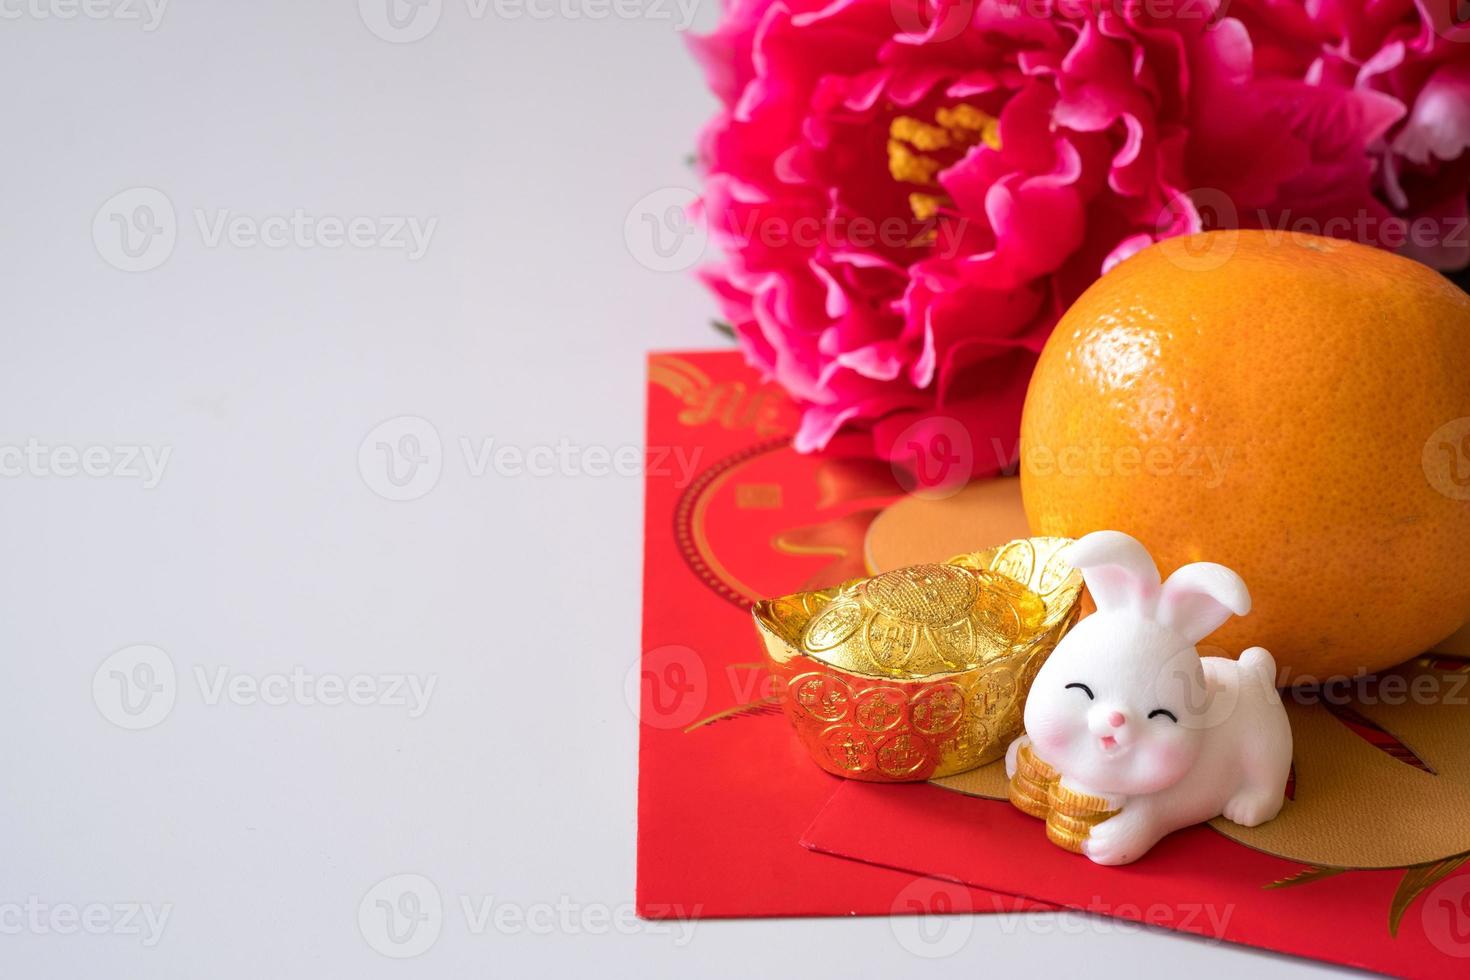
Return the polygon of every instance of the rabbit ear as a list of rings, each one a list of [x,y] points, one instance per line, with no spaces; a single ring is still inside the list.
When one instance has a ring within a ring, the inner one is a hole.
[[[1193,563],[1176,570],[1163,585],[1155,617],[1157,621],[1186,637],[1192,645],[1197,643],[1225,623],[1233,615],[1246,615],[1251,609],[1251,599],[1245,583],[1238,574],[1226,567],[1215,563]]]
[[[1155,563],[1144,547],[1129,535],[1116,531],[1099,531],[1088,534],[1071,545],[1066,556],[1067,561],[1082,572],[1085,581],[1100,611],[1134,611],[1146,616],[1152,612],[1159,593],[1160,577]]]

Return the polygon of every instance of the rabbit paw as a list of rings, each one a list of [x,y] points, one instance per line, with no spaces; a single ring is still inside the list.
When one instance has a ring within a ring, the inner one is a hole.
[[[1125,812],[1108,819],[1093,827],[1087,840],[1084,844],[1084,854],[1095,863],[1102,865],[1122,865],[1136,860],[1150,849],[1158,837],[1147,820],[1136,816],[1131,817]]]
[[[1228,820],[1245,827],[1255,827],[1270,820],[1276,816],[1282,807],[1284,800],[1281,793],[1244,790],[1226,802],[1222,810],[1222,815]]]

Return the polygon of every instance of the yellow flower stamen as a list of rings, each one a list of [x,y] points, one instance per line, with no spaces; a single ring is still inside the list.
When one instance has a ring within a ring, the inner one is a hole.
[[[946,202],[936,195],[915,192],[909,194],[908,199],[909,205],[914,217],[920,221],[925,221],[936,215],[941,205]]]
[[[910,117],[901,116],[895,118],[890,125],[890,138],[910,143],[916,149],[927,152],[948,148],[952,143],[947,127],[935,126]]]
[[[898,182],[925,185],[932,184],[934,175],[943,167],[939,161],[913,152],[908,145],[898,140],[890,139],[888,143],[888,159],[890,175]]]
[[[968,104],[962,103],[950,108],[941,108],[936,111],[936,119],[940,125],[953,132],[978,135],[980,141],[992,149],[1000,149],[999,120],[983,112]],[[976,141],[973,137],[964,141],[971,146]]]
[[[891,120],[887,145],[889,173],[896,182],[923,187],[935,187],[937,173],[956,162],[970,147],[982,144],[995,151],[1000,148],[999,120],[966,102],[936,109],[934,124],[908,116],[898,116]],[[952,203],[946,195],[914,192],[907,199],[916,220],[927,221]]]

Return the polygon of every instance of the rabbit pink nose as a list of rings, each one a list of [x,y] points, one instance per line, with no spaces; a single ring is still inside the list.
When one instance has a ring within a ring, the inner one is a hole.
[[[1108,716],[1107,720],[1110,725],[1115,728],[1122,727],[1126,721],[1125,717],[1121,712],[1113,711]]]

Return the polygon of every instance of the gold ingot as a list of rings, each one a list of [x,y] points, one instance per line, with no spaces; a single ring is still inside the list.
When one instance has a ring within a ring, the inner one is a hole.
[[[818,765],[836,775],[868,781],[914,781],[963,772],[998,758],[1019,733],[1026,694],[1041,664],[1079,617],[1082,579],[1059,554],[1070,539],[1032,537],[938,563],[899,569],[832,588],[757,602],[753,611],[789,720]]]

